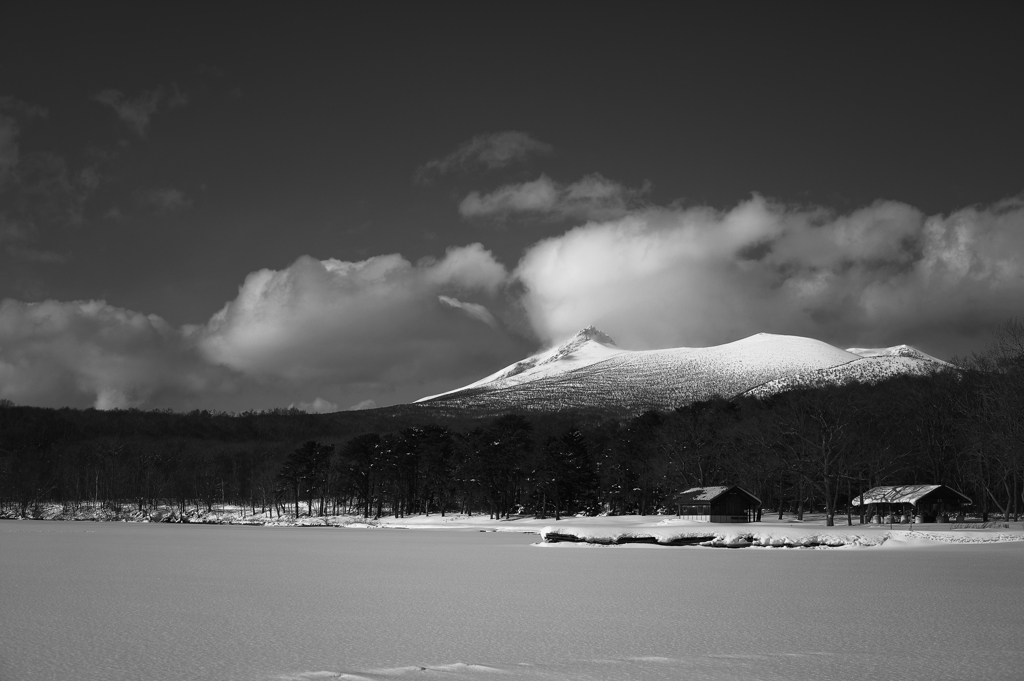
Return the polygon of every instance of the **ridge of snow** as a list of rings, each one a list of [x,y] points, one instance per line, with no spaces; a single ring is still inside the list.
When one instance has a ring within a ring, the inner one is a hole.
[[[872,385],[899,375],[912,375],[921,376],[951,366],[943,362],[934,361],[905,356],[885,355],[859,357],[849,363],[808,372],[802,372],[779,378],[754,387],[742,394],[762,399],[789,390],[820,387],[827,385],[844,385],[855,382]]]
[[[621,353],[630,352],[617,347],[612,338],[592,325],[581,330],[558,346],[519,361],[468,385],[446,392],[417,399],[414,403],[425,402],[455,393],[478,388],[498,389],[512,386],[585,367]]]
[[[619,349],[609,337],[592,326],[582,330],[558,346],[532,356],[466,386],[417,400],[418,404],[442,398],[437,407],[494,411],[513,409],[540,410],[587,408],[612,409],[629,413],[671,409],[697,401],[746,395],[761,397],[796,388],[859,382],[872,384],[899,375],[923,375],[950,365],[906,345],[872,349],[856,348],[845,350],[815,339],[800,336],[760,333],[732,342],[705,348],[685,347],[636,351]]]
[[[562,524],[545,526],[540,531],[542,544],[556,544],[564,542],[604,545],[643,543],[667,546],[686,544],[709,547],[802,548],[878,547],[905,548],[941,544],[975,544],[998,543],[1024,540],[1024,531],[1013,530],[997,533],[982,531],[951,531],[945,528],[920,524],[902,529],[890,528],[883,525],[861,525],[853,527],[825,527],[815,524],[802,527],[764,520],[756,523],[732,524],[669,518],[654,522],[613,523],[607,518],[583,519],[573,518]]]
[[[949,363],[927,354],[911,346],[904,344],[894,346],[881,348],[848,348],[847,351],[865,358],[876,357],[903,357],[934,362],[941,365],[947,366],[951,366]]]
[[[514,365],[464,388],[418,401],[423,402],[443,397],[443,406],[458,409],[506,410],[515,409],[609,408],[637,413],[651,409],[671,409],[694,401],[733,396],[763,383],[797,373],[832,367],[858,360],[858,356],[817,340],[803,337],[761,333],[733,342],[706,348],[678,348],[638,351],[624,350],[593,340],[593,333],[581,333],[559,347],[518,364],[530,363],[528,367]]]

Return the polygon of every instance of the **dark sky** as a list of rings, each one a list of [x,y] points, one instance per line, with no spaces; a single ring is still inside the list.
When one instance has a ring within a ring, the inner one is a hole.
[[[630,348],[721,343],[762,330],[813,336],[838,345],[910,343],[944,356],[976,350],[993,324],[1021,312],[1022,196],[1024,189],[1020,16],[1009,3],[944,13],[918,5],[860,9],[821,5],[424,4],[120,4],[9,2],[0,7],[0,310],[0,397],[30,404],[242,409],[307,404],[393,403],[468,382],[592,322]]]

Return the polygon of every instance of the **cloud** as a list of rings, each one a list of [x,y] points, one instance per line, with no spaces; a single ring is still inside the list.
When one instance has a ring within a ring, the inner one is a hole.
[[[18,137],[20,132],[16,120],[11,116],[0,114],[0,183],[10,176],[19,161],[19,150]]]
[[[188,95],[179,90],[177,84],[172,84],[172,94],[168,97],[163,86],[149,91],[143,91],[133,97],[129,97],[117,89],[107,88],[93,95],[93,100],[111,107],[121,121],[127,125],[141,138],[145,138],[151,117],[156,113],[161,103],[166,101],[168,106],[175,107],[185,105],[188,101]]]
[[[340,411],[338,405],[317,396],[311,403],[303,402],[289,404],[289,409],[293,408],[310,413],[314,413],[318,414],[325,413],[331,413]]]
[[[201,350],[210,361],[263,380],[320,381],[390,385],[427,380],[449,372],[464,373],[467,365],[475,365],[481,356],[494,356],[495,349],[502,346],[501,338],[492,328],[460,315],[454,318],[437,305],[438,296],[466,295],[491,299],[508,278],[505,268],[477,243],[449,250],[441,260],[425,259],[414,265],[395,253],[356,262],[301,257],[283,271],[261,270],[248,275],[236,298],[219,311],[202,330]]]
[[[0,186],[11,178],[19,160],[19,147],[18,138],[21,132],[15,116],[19,116],[29,119],[38,117],[43,118],[47,117],[48,111],[43,107],[30,104],[9,96],[2,96],[0,100]]]
[[[1016,199],[930,218],[909,205],[885,201],[841,216],[819,209],[789,208],[756,196],[727,212],[706,208],[641,210],[614,221],[588,224],[532,246],[513,273],[524,292],[522,302],[534,330],[546,341],[556,341],[593,322],[627,347],[703,346],[731,341],[761,331],[809,336],[844,346],[916,343],[945,356],[966,352],[985,331],[1021,311],[1020,301],[1024,299],[1024,202]]]
[[[190,206],[192,201],[186,198],[183,192],[173,187],[166,187],[147,191],[140,193],[139,198],[140,202],[155,209],[160,212],[172,212],[186,208]]]
[[[38,226],[78,227],[84,223],[85,205],[101,184],[100,174],[94,165],[75,171],[70,168],[65,158],[48,152],[33,152],[19,160],[17,169],[12,179],[2,190],[10,197],[8,204],[12,211],[10,215],[22,223]]]
[[[168,99],[168,106],[175,107],[185,106],[190,100],[188,93],[181,91],[176,83],[172,83],[171,90],[172,88],[172,93]]]
[[[348,407],[347,411],[355,411],[369,409],[373,409],[377,407],[377,403],[372,399],[367,399]]]
[[[531,155],[549,154],[554,150],[551,145],[535,139],[526,132],[516,131],[501,132],[477,135],[446,156],[429,161],[418,169],[415,176],[416,181],[426,181],[433,175],[442,175],[456,170],[476,167],[491,170],[503,168],[513,164],[523,162]]]
[[[6,253],[17,259],[27,262],[42,264],[62,264],[66,262],[70,259],[69,255],[48,250],[16,245],[9,245],[4,248]]]
[[[442,295],[437,298],[444,306],[459,310],[471,318],[482,322],[490,326],[496,327],[497,323],[494,317],[491,313],[485,306],[473,303],[466,303],[451,297]]]
[[[46,264],[59,264],[67,261],[70,255],[61,252],[62,229],[81,227],[85,223],[86,204],[100,186],[100,177],[96,167],[88,167],[76,172],[69,168],[64,158],[47,152],[32,152],[19,159],[15,154],[14,163],[7,167],[6,179],[0,179],[0,255],[24,262]]]
[[[166,398],[182,405],[182,397],[206,394],[207,399],[231,383],[226,372],[203,361],[189,338],[155,315],[146,315],[112,306],[98,300],[63,302],[50,300],[38,303],[28,303],[7,299],[0,302],[0,396],[22,404],[92,406],[103,409],[145,406]]]
[[[524,351],[523,342],[480,320],[490,314],[484,303],[502,301],[508,272],[479,243],[451,249],[441,258],[425,258],[414,264],[394,253],[357,262],[301,257],[286,269],[253,271],[241,286],[237,297],[205,323],[173,328],[159,317],[112,306],[103,301],[49,301],[33,304],[8,299],[0,303],[0,397],[24,404],[110,408],[168,406],[178,408],[232,404],[243,409],[280,404],[280,394],[297,390],[328,391],[333,399],[295,405],[304,410],[336,409],[341,399],[357,402],[357,396],[401,394],[406,401],[436,391],[449,380],[469,380],[497,364],[509,363]],[[458,312],[438,302],[441,296],[457,304]],[[365,398],[356,406],[373,407]]]
[[[48,152],[30,152],[23,155],[19,146],[20,127],[17,122],[48,117],[47,109],[10,97],[0,97],[0,261],[11,260],[34,264],[61,264],[69,260],[70,254],[61,252],[59,232],[61,228],[79,227],[84,223],[86,203],[99,187],[101,180],[98,168],[95,164],[73,172],[64,157]]]
[[[31,227],[14,220],[0,212],[0,245],[18,243],[28,239],[31,232]]]
[[[554,219],[608,219],[621,216],[638,207],[644,195],[650,191],[649,183],[638,189],[631,189],[597,174],[591,174],[574,183],[562,185],[542,174],[537,180],[523,183],[506,185],[492,192],[484,194],[474,191],[465,197],[459,206],[459,213],[466,218],[508,217],[518,214],[546,217]]]
[[[46,118],[49,112],[45,107],[28,103],[11,96],[0,96],[0,110],[10,111],[28,118]]]
[[[809,336],[846,348],[910,343],[941,357],[967,353],[985,344],[988,331],[1020,312],[1024,293],[1024,200],[1018,198],[931,217],[904,203],[880,202],[842,215],[818,208],[785,206],[757,196],[728,210],[647,206],[615,219],[592,222],[531,246],[511,274],[480,243],[450,249],[441,257],[412,262],[395,253],[352,262],[303,256],[284,269],[251,272],[234,298],[206,322],[173,329],[163,319],[96,301],[0,302],[0,398],[23,404],[113,407],[266,407],[284,403],[281,394],[328,395],[296,406],[311,412],[408,400],[470,382],[525,355],[531,348],[507,331],[519,310],[538,344],[557,342],[594,323],[627,348],[706,346],[732,341],[760,331]],[[19,223],[0,222],[4,246],[30,247]]]

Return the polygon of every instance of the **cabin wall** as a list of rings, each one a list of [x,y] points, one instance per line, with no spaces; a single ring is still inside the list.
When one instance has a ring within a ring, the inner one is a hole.
[[[745,496],[735,495],[730,495],[714,500],[711,505],[710,522],[739,523],[751,522],[755,516],[749,500]]]
[[[741,523],[752,522],[752,518],[748,514],[740,515],[713,515],[710,516],[710,522],[733,523]]]

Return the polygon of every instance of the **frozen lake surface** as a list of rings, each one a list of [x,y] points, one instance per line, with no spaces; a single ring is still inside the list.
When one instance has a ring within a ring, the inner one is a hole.
[[[184,681],[347,678],[530,679],[861,679],[865,678],[1020,679],[1024,661],[1020,637],[1024,621],[1024,543],[835,549],[730,549],[644,547],[534,546],[536,535],[449,530],[351,529],[0,521],[0,680],[29,681],[40,679]]]

